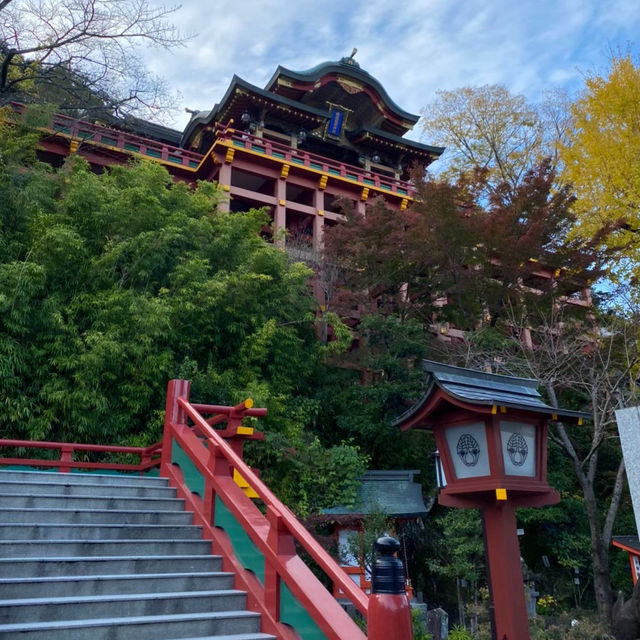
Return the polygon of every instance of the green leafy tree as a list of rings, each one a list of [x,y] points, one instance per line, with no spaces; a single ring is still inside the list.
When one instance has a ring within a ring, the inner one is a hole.
[[[530,104],[523,95],[515,95],[501,85],[487,85],[478,87],[464,87],[449,91],[437,91],[435,100],[423,109],[422,128],[430,141],[446,146],[444,160],[448,162],[443,176],[454,179],[478,169],[488,171],[487,191],[491,191],[496,185],[505,184],[513,190],[520,184],[528,172],[545,158],[551,158],[555,167],[557,144],[565,138],[568,121],[568,97],[559,91],[548,92],[540,105]]]
[[[486,579],[484,572],[484,548],[481,519],[477,510],[461,509],[445,509],[435,517],[440,536],[435,545],[433,557],[428,561],[428,568],[435,576],[448,578],[455,586],[459,624],[465,625],[465,605],[478,601],[480,588]],[[468,586],[463,588],[463,582]]]
[[[327,246],[337,260],[343,255],[344,280],[352,297],[346,296],[345,317],[355,301],[370,313],[359,320],[362,336],[359,355],[381,364],[379,378],[358,393],[368,398],[365,410],[377,418],[360,427],[343,412],[339,421],[366,434],[371,425],[382,443],[375,450],[386,450],[385,421],[401,412],[403,392],[406,401],[420,393],[419,376],[414,377],[419,359],[425,356],[465,366],[537,378],[555,406],[572,406],[594,412],[594,426],[571,431],[558,424],[554,433],[572,468],[589,530],[580,529],[575,539],[583,543],[578,555],[592,566],[595,601],[606,624],[611,599],[608,548],[623,487],[619,451],[609,442],[612,413],[617,394],[632,388],[634,340],[624,340],[618,331],[599,330],[582,309],[564,306],[565,297],[603,274],[612,249],[597,239],[586,241],[570,237],[572,196],[568,188],[558,189],[552,164],[546,161],[530,170],[517,184],[496,184],[486,193],[486,173],[478,172],[453,185],[427,182],[419,186],[419,201],[405,212],[389,212],[380,203],[365,220],[358,220],[348,211],[345,226],[327,230]],[[451,326],[464,329],[452,343],[427,338],[430,333],[447,333]],[[412,331],[417,348],[404,358],[395,346],[405,341]],[[529,331],[533,350],[519,339]],[[387,329],[392,326],[400,329],[390,341]],[[606,468],[607,485],[595,482],[599,478]],[[392,394],[389,381],[399,381],[397,393]],[[568,548],[556,552],[567,563]],[[551,277],[538,277],[542,266]],[[405,453],[404,462],[411,460],[411,452]]]
[[[267,215],[258,210],[234,215],[217,210],[218,191],[213,183],[200,183],[195,189],[172,181],[166,170],[156,163],[142,163],[97,174],[81,159],[72,158],[59,171],[35,161],[35,139],[16,127],[4,126],[0,131],[0,181],[5,187],[0,209],[0,338],[0,436],[41,440],[133,444],[147,444],[160,439],[166,380],[182,376],[193,380],[193,397],[232,405],[249,396],[270,411],[261,424],[269,434],[267,442],[251,452],[251,461],[267,471],[271,485],[303,513],[326,506],[327,501],[348,502],[366,459],[355,445],[338,441],[325,446],[309,432],[319,411],[313,388],[330,348],[317,341],[313,298],[307,282],[311,271],[301,263],[291,263],[285,252],[259,237]]]

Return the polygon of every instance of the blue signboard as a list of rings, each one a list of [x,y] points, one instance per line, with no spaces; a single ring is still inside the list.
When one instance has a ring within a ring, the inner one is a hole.
[[[335,136],[339,136],[340,134],[344,118],[344,114],[341,110],[334,108],[331,112],[331,118],[329,123],[328,132],[331,135]]]

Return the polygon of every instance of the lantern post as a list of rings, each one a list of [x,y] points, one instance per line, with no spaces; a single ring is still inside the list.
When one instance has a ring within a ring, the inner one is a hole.
[[[394,425],[405,431],[413,429],[429,429],[433,431],[445,480],[439,494],[439,504],[446,506],[464,508],[479,508],[483,514],[490,587],[494,608],[494,632],[497,640],[530,640],[515,514],[516,507],[534,507],[558,503],[559,495],[547,482],[547,427],[549,420],[561,419],[566,422],[581,423],[589,414],[552,408],[545,404],[537,390],[538,381],[486,373],[424,360],[423,365],[427,378],[427,391],[417,403],[394,421]]]

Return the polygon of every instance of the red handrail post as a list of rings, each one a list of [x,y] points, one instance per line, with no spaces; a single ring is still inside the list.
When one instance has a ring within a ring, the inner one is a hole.
[[[367,615],[367,624],[368,640],[387,640],[391,637],[395,640],[413,640],[413,634],[410,605],[405,588],[404,571],[401,560],[393,556],[401,546],[397,540],[388,536],[383,536],[377,540],[374,545],[379,554],[375,562],[372,573],[372,593],[370,597]]]
[[[165,417],[161,459],[161,469],[164,469],[171,464],[172,454],[173,424],[186,424],[186,414],[184,410],[178,403],[178,399],[182,398],[188,402],[190,391],[190,381],[177,379],[168,381],[167,394],[165,410]]]
[[[74,449],[73,445],[63,445],[61,448],[60,462],[61,462],[60,466],[58,467],[58,471],[62,473],[71,473],[71,467],[68,463],[72,463],[72,456]],[[66,463],[68,464],[61,464]]]
[[[279,560],[284,564],[288,558],[293,557],[296,553],[294,540],[287,528],[282,517],[272,505],[268,505],[266,515],[270,526],[267,541],[269,546],[277,555]],[[280,622],[281,579],[278,570],[268,561],[265,566],[265,603],[270,613],[276,621]]]

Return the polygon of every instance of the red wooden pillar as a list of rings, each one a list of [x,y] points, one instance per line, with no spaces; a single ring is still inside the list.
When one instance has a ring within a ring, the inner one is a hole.
[[[60,465],[58,468],[59,472],[67,473],[71,473],[71,467],[68,463],[72,462],[72,457],[74,449],[72,445],[63,445],[61,448]]]
[[[186,416],[184,410],[178,404],[178,398],[189,399],[190,387],[190,381],[175,379],[168,382],[165,410],[165,417],[161,459],[161,469],[165,469],[167,465],[171,465],[172,445],[173,438],[172,434],[173,424],[186,424]]]
[[[279,562],[283,564],[296,555],[294,538],[285,526],[282,518],[273,507],[269,504],[266,515],[270,525],[267,540],[269,547],[276,552]],[[264,587],[265,605],[270,615],[277,623],[281,623],[281,579],[277,568],[265,556],[265,582]],[[294,640],[300,637],[293,629],[282,623],[279,627],[281,640]]]
[[[486,505],[483,509],[488,566],[494,609],[496,640],[529,640],[528,618],[524,593],[523,580],[514,504],[508,502]]]
[[[231,177],[231,164],[226,162],[222,164],[221,163],[218,175],[218,185],[223,189],[224,196],[218,204],[218,211],[230,211],[230,199]]]
[[[285,172],[283,168],[280,178],[276,180],[275,192],[276,204],[274,208],[273,231],[274,243],[283,248],[286,242],[285,238],[286,226],[286,178],[288,175],[288,170]]]

